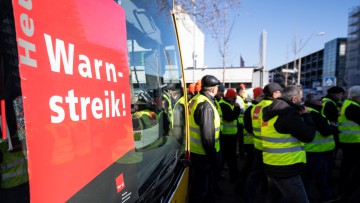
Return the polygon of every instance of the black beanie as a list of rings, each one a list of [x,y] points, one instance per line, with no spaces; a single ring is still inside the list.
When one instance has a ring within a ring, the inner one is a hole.
[[[277,83],[271,83],[267,85],[266,85],[263,90],[264,95],[267,96],[272,96],[274,92],[279,91],[283,91],[283,88]]]
[[[334,86],[330,88],[327,90],[328,95],[329,94],[334,94],[341,93],[345,93],[345,91],[342,87],[336,86]]]

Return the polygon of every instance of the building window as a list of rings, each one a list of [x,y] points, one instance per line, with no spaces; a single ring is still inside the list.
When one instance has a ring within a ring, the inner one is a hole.
[[[346,48],[346,44],[345,43],[341,43],[339,47],[339,56],[344,56],[345,54]]]

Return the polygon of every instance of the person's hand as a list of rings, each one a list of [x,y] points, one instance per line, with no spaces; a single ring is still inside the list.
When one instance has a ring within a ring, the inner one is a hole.
[[[308,107],[304,106],[301,106],[300,110],[300,114],[309,113]]]

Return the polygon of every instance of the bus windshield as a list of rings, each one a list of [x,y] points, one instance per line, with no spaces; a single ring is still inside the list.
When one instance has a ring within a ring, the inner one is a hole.
[[[166,177],[162,169],[170,170],[168,168],[175,165],[177,160],[184,150],[184,101],[182,85],[181,81],[182,77],[181,66],[177,41],[171,14],[171,9],[158,9],[171,6],[164,1],[160,6],[158,1],[143,1],[135,0],[133,1],[122,1],[121,5],[126,11],[126,20],[128,55],[129,60],[132,103],[132,119],[134,134],[135,148],[133,156],[137,157],[137,180],[139,188],[139,196],[146,195],[147,189],[161,183],[161,179]]]

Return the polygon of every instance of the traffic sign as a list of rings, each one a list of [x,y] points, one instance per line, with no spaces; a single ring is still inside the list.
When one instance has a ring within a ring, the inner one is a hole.
[[[325,76],[323,80],[323,86],[335,86],[336,84],[336,77],[334,76]]]

